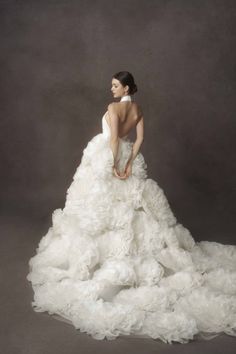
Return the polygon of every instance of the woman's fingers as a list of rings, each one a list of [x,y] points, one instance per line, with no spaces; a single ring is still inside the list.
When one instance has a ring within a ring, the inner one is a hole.
[[[114,168],[114,173],[116,177],[121,178],[117,170]]]
[[[121,179],[125,179],[126,177],[126,175],[124,174],[122,175],[120,174],[117,176]]]
[[[126,169],[122,172],[120,172],[114,167],[113,166],[113,171],[115,176],[118,178],[123,180],[129,177],[131,173],[130,168],[128,168],[127,172]]]

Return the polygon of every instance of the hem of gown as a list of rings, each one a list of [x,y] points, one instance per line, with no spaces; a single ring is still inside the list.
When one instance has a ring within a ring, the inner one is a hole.
[[[228,335],[224,331],[220,332],[206,332],[200,331],[193,336],[193,338],[185,341],[181,342],[182,344],[186,344],[195,341],[200,341],[200,340],[204,341],[211,340],[219,336],[221,336],[225,334]],[[146,334],[139,334],[132,333],[130,334],[120,334],[112,338],[108,338],[106,337],[102,340],[107,340],[116,339],[120,337],[127,338],[131,338],[150,339],[155,341],[164,342],[159,338],[154,338]],[[72,321],[62,315],[54,314],[50,314],[50,316],[59,321],[62,322],[66,323],[74,327],[75,330],[79,331],[81,334],[85,332],[80,331],[80,329],[75,328]],[[168,344],[179,343],[178,341],[173,341],[172,343],[168,343]],[[230,335],[232,336],[236,336],[236,332],[235,335]]]

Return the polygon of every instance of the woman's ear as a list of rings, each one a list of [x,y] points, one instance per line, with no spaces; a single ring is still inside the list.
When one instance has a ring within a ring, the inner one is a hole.
[[[129,86],[127,85],[125,86],[126,94],[129,94]]]

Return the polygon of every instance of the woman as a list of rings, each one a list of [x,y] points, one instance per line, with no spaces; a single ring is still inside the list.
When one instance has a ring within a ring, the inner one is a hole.
[[[144,118],[140,107],[132,98],[137,89],[132,73],[124,71],[116,74],[112,77],[112,91],[114,98],[120,98],[119,102],[109,103],[107,111],[102,118],[102,132],[91,139],[83,151],[83,156],[68,190],[64,209],[55,209],[52,215],[52,224],[47,233],[40,241],[36,254],[29,261],[30,271],[26,278],[33,283],[34,297],[32,304],[35,311],[47,311],[72,324],[78,329],[91,335],[96,339],[113,339],[120,335],[133,335],[156,338],[168,343],[175,341],[183,343],[198,337],[211,338],[223,332],[232,335],[236,335],[236,246],[205,241],[195,242],[189,231],[176,220],[163,191],[154,180],[147,178],[147,166],[143,157],[139,150],[144,138]],[[129,133],[135,128],[137,136],[135,143],[130,142]]]
[[[137,91],[137,87],[131,74],[127,72],[120,72],[113,76],[111,90],[114,97],[121,97],[121,101],[117,103],[113,102],[108,105],[108,109],[106,119],[109,125],[111,134],[110,139],[110,146],[113,153],[114,163],[113,169],[116,177],[125,179],[131,175],[132,171],[132,163],[138,153],[144,137],[143,124],[143,118],[141,109],[136,102],[132,102],[131,95]],[[133,147],[131,155],[126,164],[124,171],[118,174],[116,163],[117,154],[119,143],[119,139],[126,135],[136,126],[137,137]]]

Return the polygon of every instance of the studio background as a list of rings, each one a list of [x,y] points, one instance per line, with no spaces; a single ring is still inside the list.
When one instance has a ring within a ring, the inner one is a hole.
[[[46,0],[34,1],[0,0],[0,87],[1,117],[0,121],[1,195],[1,272],[0,285],[2,290],[0,332],[1,349],[5,354],[78,353],[78,348],[83,348],[83,353],[147,353],[156,353],[157,348],[162,349],[167,353],[221,353],[232,354],[235,350],[235,338],[223,336],[205,343],[192,343],[187,346],[169,346],[149,340],[122,339],[110,342],[98,342],[43,314],[37,314],[31,309],[32,290],[26,279],[29,258],[33,256],[39,241],[51,225],[52,211],[64,207],[66,192],[72,182],[72,178],[82,158],[83,150],[91,138],[102,131],[102,117],[113,98],[110,91],[112,75],[118,71],[127,70],[133,74],[138,87],[135,98],[142,107],[144,115],[145,137],[141,149],[148,167],[148,178],[154,179],[164,191],[177,220],[190,230],[195,240],[206,240],[235,245],[235,200],[236,102],[235,98],[236,88],[235,66],[236,58],[236,1],[167,0],[125,1]]]
[[[21,213],[28,217],[40,218],[45,217],[49,219],[53,209],[64,206],[65,196],[88,140],[101,131],[101,118],[113,98],[110,91],[112,74],[121,70],[129,70],[134,76],[139,89],[135,97],[143,108],[145,123],[145,140],[141,148],[148,166],[148,177],[154,179],[163,188],[177,218],[190,229],[196,239],[206,239],[235,243],[235,150],[236,146],[235,131],[235,51],[236,20],[235,1],[121,1],[117,2],[101,0],[92,2],[84,1],[48,1],[0,1],[1,91],[1,199],[4,212]]]

